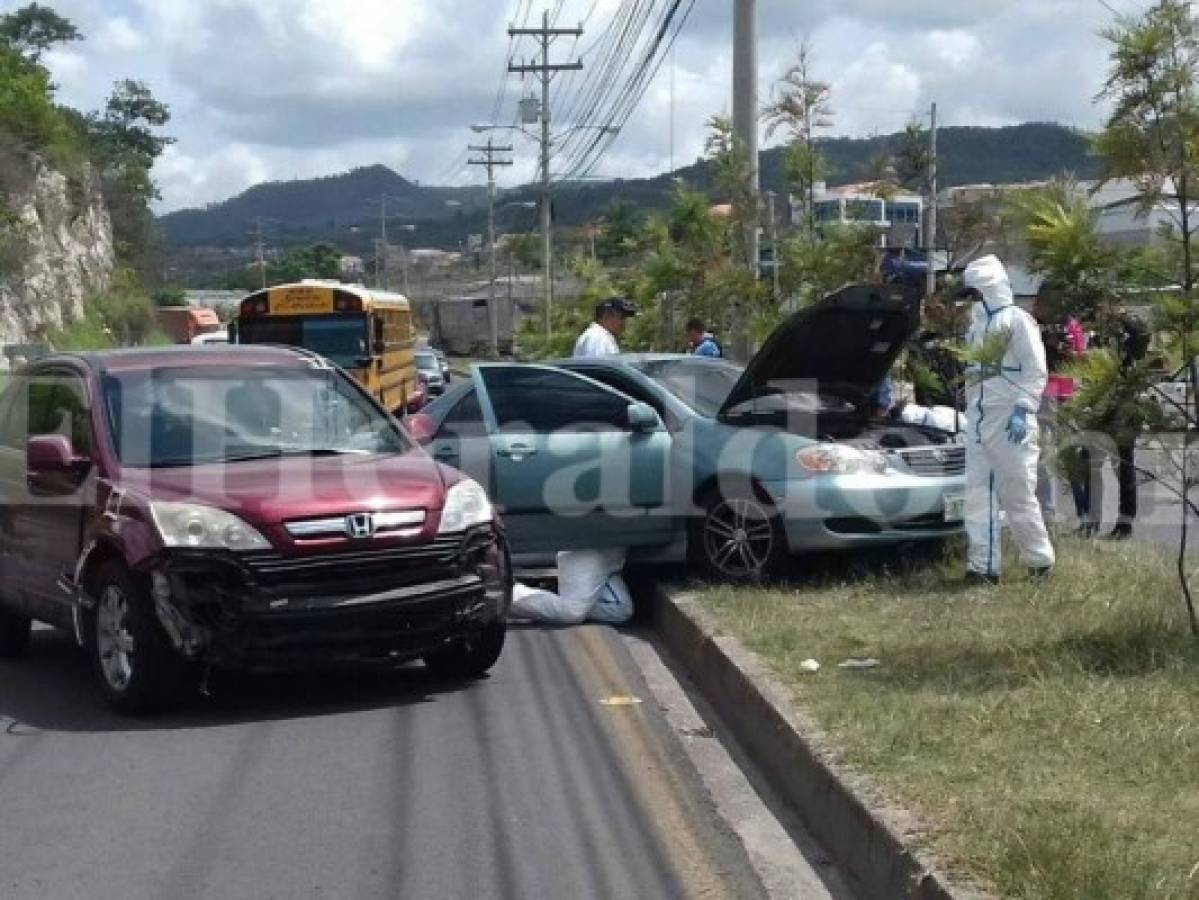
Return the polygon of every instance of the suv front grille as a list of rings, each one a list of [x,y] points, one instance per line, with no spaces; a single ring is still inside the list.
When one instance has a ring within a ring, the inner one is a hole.
[[[381,550],[355,550],[309,556],[287,556],[274,552],[245,554],[241,559],[253,578],[256,587],[270,600],[318,599],[327,601],[385,591],[414,584],[432,582],[456,576],[464,537],[459,534],[442,536],[429,543]]]
[[[965,447],[958,445],[922,447],[894,451],[904,462],[909,470],[916,475],[930,477],[962,475],[965,470]]]

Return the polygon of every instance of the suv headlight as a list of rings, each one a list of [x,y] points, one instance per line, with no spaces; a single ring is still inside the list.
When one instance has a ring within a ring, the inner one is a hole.
[[[881,453],[840,444],[822,443],[803,448],[795,453],[795,460],[805,472],[817,474],[852,474],[864,472],[883,473],[887,467],[886,457]]]
[[[270,549],[270,544],[256,529],[238,517],[223,510],[198,504],[174,502],[152,501],[149,508],[165,547],[202,549],[253,550]]]
[[[440,521],[439,534],[460,532],[470,527],[491,522],[493,517],[491,505],[483,488],[476,482],[470,479],[465,479],[456,483],[448,490]]]

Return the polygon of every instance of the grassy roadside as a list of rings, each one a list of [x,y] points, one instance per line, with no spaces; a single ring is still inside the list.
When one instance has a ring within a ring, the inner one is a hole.
[[[996,589],[956,589],[960,563],[952,558],[903,571],[881,565],[854,575],[815,574],[789,589],[744,591],[713,587],[698,596],[724,627],[762,655],[825,727],[848,765],[873,776],[885,791],[928,823],[927,846],[950,867],[1010,897],[1121,900],[1129,898],[1199,898],[1199,644],[1189,639],[1171,568],[1153,549],[1129,544],[1100,547],[1064,541],[1057,575],[1044,587],[1013,580]],[[837,667],[844,659],[878,658],[879,667],[852,671]],[[822,663],[816,674],[800,668],[809,657]]]

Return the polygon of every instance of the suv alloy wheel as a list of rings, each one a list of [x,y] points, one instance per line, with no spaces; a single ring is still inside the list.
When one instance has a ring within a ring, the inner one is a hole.
[[[153,610],[153,602],[146,591],[124,566],[116,562],[109,562],[102,567],[94,583],[94,593],[97,603],[89,618],[92,626],[89,642],[93,663],[106,699],[120,714],[133,715],[164,709],[178,704],[184,697],[192,668],[172,646]]]

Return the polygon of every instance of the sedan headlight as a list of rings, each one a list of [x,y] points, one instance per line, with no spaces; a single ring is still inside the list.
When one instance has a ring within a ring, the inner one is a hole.
[[[886,457],[881,453],[841,444],[821,443],[804,448],[796,452],[795,460],[804,471],[816,474],[852,474],[866,472],[882,473],[887,467]]]
[[[491,522],[493,517],[491,505],[483,488],[476,482],[470,479],[465,479],[453,485],[447,493],[439,528],[439,534],[460,532],[470,527]]]
[[[200,549],[253,550],[270,549],[270,544],[255,528],[229,512],[199,504],[155,501],[150,504],[152,516],[165,546],[171,547]]]

